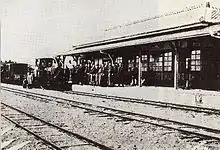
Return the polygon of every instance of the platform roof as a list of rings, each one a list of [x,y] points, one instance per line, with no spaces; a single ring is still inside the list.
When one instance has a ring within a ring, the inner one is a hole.
[[[117,48],[135,45],[138,45],[151,43],[181,39],[201,36],[210,35],[210,31],[215,30],[219,30],[220,16],[220,9],[214,7],[208,6],[205,4],[200,4],[200,5],[189,7],[176,12],[167,13],[157,16],[140,20],[127,24],[119,26],[114,27],[106,30],[103,36],[97,40],[93,42],[83,44],[74,46],[74,50],[69,51],[64,53],[63,55],[67,55],[81,53],[91,52],[95,51],[112,49]]]
[[[132,46],[137,45],[141,45],[153,43],[160,42],[170,41],[183,39],[196,37],[209,36],[216,31],[220,31],[220,24],[216,25],[210,26],[200,29],[199,29],[188,31],[184,31],[176,33],[172,33],[164,35],[154,36],[146,38],[126,41],[115,43],[108,44],[91,47],[87,47],[87,48],[71,50],[67,52],[64,53],[64,55],[68,55],[75,54],[93,52],[102,50],[107,50],[119,48],[124,47]]]

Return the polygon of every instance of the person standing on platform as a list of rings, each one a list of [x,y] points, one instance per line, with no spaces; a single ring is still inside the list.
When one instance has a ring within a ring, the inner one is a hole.
[[[108,81],[108,66],[106,62],[105,61],[102,71],[101,84],[101,86],[105,87],[109,84],[107,83]]]
[[[51,70],[51,75],[54,75],[55,70],[58,66],[57,62],[54,60],[52,61]]]
[[[93,77],[93,73],[95,68],[94,64],[92,62],[91,67],[89,74],[90,79],[88,80],[90,80],[89,84],[92,85],[94,85]]]
[[[85,68],[84,64],[80,64],[78,72],[79,82],[82,86],[84,83],[84,76]]]
[[[33,81],[33,74],[30,69],[27,74],[27,87],[30,88],[32,87]]]
[[[128,69],[126,82],[128,83],[126,84],[132,85],[133,83],[132,79],[133,75],[133,72],[131,67],[128,68]]]
[[[54,80],[57,81],[62,82],[64,78],[64,70],[62,69],[62,65],[59,63],[57,68],[55,69],[54,74]]]
[[[88,62],[88,66],[86,67],[88,67],[87,72],[87,79],[88,85],[91,84],[91,76],[90,78],[91,74],[90,75],[91,71],[91,67],[92,67],[90,62]]]
[[[73,65],[71,73],[71,80],[74,85],[75,83],[76,74],[75,71],[76,73],[76,69],[75,65]]]
[[[46,66],[46,62],[44,61],[42,61],[39,65],[39,68],[38,72],[39,70],[38,74],[39,80],[39,84],[42,89],[44,89],[45,85],[46,85],[47,77],[47,71],[45,70]]]
[[[99,65],[97,63],[95,66],[94,75],[95,85],[98,85],[98,73]]]
[[[94,65],[95,64],[91,63],[89,71],[89,84],[92,85],[93,83],[93,75]]]
[[[114,86],[115,84],[115,77],[114,79],[115,75],[115,64],[112,64],[110,75],[110,82],[111,86]]]
[[[67,79],[65,80],[70,81],[72,81],[72,77],[73,65],[71,60],[69,60],[66,66],[66,70],[67,68],[70,70],[67,70],[68,74],[67,76],[66,74]],[[68,73],[68,71],[69,71],[69,72]]]
[[[79,68],[80,68],[78,64],[75,66],[75,74],[74,72],[75,76],[74,74],[74,80],[76,84],[79,84]]]
[[[112,77],[111,79],[112,75],[112,71],[113,69],[112,68],[112,64],[110,63],[108,63],[108,86],[112,86]]]
[[[85,65],[84,78],[84,84],[88,85],[89,81],[89,64],[87,62]]]
[[[51,80],[52,76],[52,63],[50,62],[49,61],[48,66],[46,69],[47,73],[47,78],[50,82],[52,79]]]
[[[37,59],[36,62],[34,69],[34,76],[35,78],[39,77],[38,73],[39,67],[39,61]]]
[[[132,74],[132,79],[133,85],[135,85],[136,86],[138,82],[138,68],[135,66],[134,66]]]
[[[118,82],[119,87],[121,84],[123,88],[124,86],[124,79],[125,71],[122,63],[120,63],[118,68],[118,72],[119,84]]]
[[[67,65],[66,68],[64,70],[64,78],[66,82],[71,81],[69,80],[70,78],[70,70]]]
[[[116,84],[118,84],[118,65],[117,61],[114,65],[113,72],[113,78],[112,76],[113,80],[113,86]]]
[[[97,76],[98,80],[98,86],[102,85],[101,84],[101,80],[102,74],[103,70],[102,72],[103,68],[102,64],[100,64],[98,68]]]

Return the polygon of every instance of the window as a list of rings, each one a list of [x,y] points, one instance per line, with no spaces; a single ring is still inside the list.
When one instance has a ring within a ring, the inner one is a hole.
[[[142,55],[142,62],[147,62],[147,55]]]
[[[151,70],[156,70],[154,68],[155,66],[154,61],[154,57],[153,59],[152,55],[150,55],[149,65]]]
[[[141,57],[142,61],[142,69],[143,71],[147,71],[148,69],[148,56],[146,55],[142,55],[142,59]]]
[[[151,54],[150,56],[150,68],[154,71],[162,71],[163,63],[163,55],[160,56],[156,58],[153,58]]]
[[[191,71],[201,71],[201,66],[200,55],[201,51],[199,50],[193,50],[191,53]]]
[[[167,52],[169,53],[165,53],[164,56],[164,71],[172,71],[172,52]]]
[[[156,71],[162,71],[163,63],[163,57],[161,56],[157,59],[156,66]]]
[[[131,69],[134,68],[134,61],[135,60],[132,59],[128,60],[128,69],[131,68]]]
[[[122,57],[118,57],[117,56],[116,61],[118,64],[122,63]]]

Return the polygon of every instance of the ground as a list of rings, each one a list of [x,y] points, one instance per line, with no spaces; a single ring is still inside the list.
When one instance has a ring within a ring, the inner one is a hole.
[[[138,149],[142,150],[157,149],[171,149],[173,150],[184,149],[188,150],[189,149],[199,150],[204,149],[211,149],[215,150],[220,149],[220,143],[212,140],[203,140],[197,137],[190,135],[184,135],[178,132],[154,126],[133,121],[123,121],[118,118],[113,117],[105,117],[98,115],[94,115],[86,113],[83,110],[74,108],[67,105],[66,106],[59,104],[51,102],[52,103],[44,103],[46,102],[32,100],[24,97],[16,96],[11,93],[7,92],[2,92],[1,96],[3,101],[20,108],[26,111],[34,114],[46,120],[63,126],[69,130],[76,132],[108,146],[110,146],[118,150]],[[122,109],[136,110],[139,106],[130,104],[120,103],[115,103],[106,100],[101,103],[102,100],[95,98],[87,98],[79,96],[64,95],[60,92],[50,91],[42,91],[42,93],[49,93],[55,96],[60,96],[68,98],[72,97],[75,100],[90,102],[93,102],[93,104],[98,104],[107,105],[113,107],[119,107]],[[184,118],[185,121],[192,120],[192,116],[196,116],[197,120],[195,122],[202,120],[203,124],[205,122],[212,124],[214,124],[213,127],[218,127],[219,122],[216,120],[220,120],[217,116],[213,118],[213,116],[209,116],[192,114],[187,114]],[[169,111],[162,110],[156,113],[159,115],[169,116]],[[141,106],[144,107],[138,111],[145,111],[145,113],[150,113],[146,111],[152,111],[156,108],[143,108],[147,106]],[[184,114],[179,113],[180,116],[176,118],[181,118]],[[213,123],[209,123],[212,119]],[[176,115],[171,115],[170,117],[175,116]],[[33,91],[36,89],[30,89]],[[165,115],[163,114],[168,113]]]

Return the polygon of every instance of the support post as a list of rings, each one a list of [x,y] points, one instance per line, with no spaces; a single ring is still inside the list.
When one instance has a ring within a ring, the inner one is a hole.
[[[139,53],[138,60],[138,86],[141,87],[142,85],[141,81],[142,77],[142,67],[141,54],[142,50],[141,48]]]
[[[177,89],[178,89],[179,85],[179,55],[178,44],[176,40],[175,42],[171,42],[170,44],[173,50],[174,54],[174,88]]]
[[[174,61],[174,88],[177,89],[178,87],[178,81],[179,67],[178,53],[179,52],[175,52]]]

